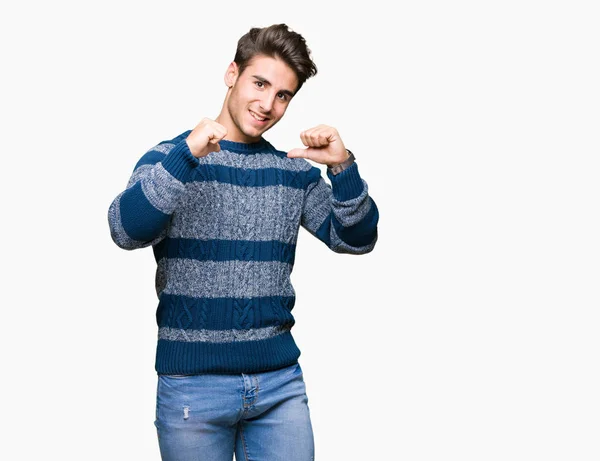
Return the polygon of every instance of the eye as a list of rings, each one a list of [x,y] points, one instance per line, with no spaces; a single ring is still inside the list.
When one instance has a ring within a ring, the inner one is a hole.
[[[255,84],[260,88],[262,88],[264,86],[263,82],[259,81],[256,81]]]
[[[284,93],[278,93],[278,96],[281,100],[286,101],[287,99],[287,95]]]

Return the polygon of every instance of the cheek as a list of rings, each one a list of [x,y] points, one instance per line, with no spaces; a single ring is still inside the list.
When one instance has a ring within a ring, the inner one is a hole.
[[[245,92],[238,88],[238,89],[231,94],[230,100],[234,106],[238,109],[242,108],[246,106],[248,101],[249,101],[249,95]]]
[[[274,104],[273,110],[277,115],[279,117],[283,116],[285,113],[287,109],[287,104],[278,103],[280,104]]]
[[[283,106],[285,107],[278,108],[276,112],[276,118],[279,119],[283,117],[286,111],[287,107],[288,106]]]

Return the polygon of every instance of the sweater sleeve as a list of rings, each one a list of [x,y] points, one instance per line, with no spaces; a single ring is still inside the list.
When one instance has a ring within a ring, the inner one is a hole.
[[[179,200],[185,191],[185,184],[190,178],[193,170],[199,165],[199,161],[191,153],[184,137],[180,136],[170,141],[163,141],[145,153],[137,163],[125,189],[110,204],[108,212],[108,221],[112,239],[121,248],[131,250],[156,244],[165,238],[170,220]]]
[[[338,253],[363,254],[372,251],[378,238],[377,225],[379,216],[377,207],[374,200],[369,196],[367,183],[360,177],[357,164],[353,164],[339,174],[334,175],[327,171],[327,175],[332,185],[327,184],[321,174],[321,170],[314,166],[307,172],[308,177],[301,219],[301,225],[313,235],[322,241],[332,250]]]

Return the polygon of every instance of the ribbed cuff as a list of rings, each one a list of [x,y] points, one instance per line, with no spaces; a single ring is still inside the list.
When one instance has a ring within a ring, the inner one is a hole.
[[[336,200],[341,201],[346,201],[358,197],[362,192],[364,188],[363,182],[360,176],[356,162],[344,170],[336,175],[333,175],[327,168],[327,175],[331,182],[333,195]]]
[[[177,144],[166,156],[164,160],[161,162],[164,169],[177,179],[184,183],[186,183],[190,178],[192,172],[199,164],[198,159],[193,156],[185,139]]]

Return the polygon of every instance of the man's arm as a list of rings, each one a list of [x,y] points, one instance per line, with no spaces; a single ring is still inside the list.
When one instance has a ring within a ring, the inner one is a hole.
[[[372,251],[377,240],[377,225],[379,217],[377,206],[368,193],[367,183],[360,177],[356,163],[346,164],[349,160],[349,152],[345,147],[337,130],[333,127],[322,124],[300,133],[300,137],[304,145],[309,147],[304,149],[298,148],[290,150],[286,156],[293,157],[307,158],[321,164],[332,166],[340,165],[341,172],[334,174],[328,168],[327,175],[331,181],[331,186],[324,181],[319,168],[313,167],[308,171],[301,220],[301,225],[326,244],[334,251],[340,253],[363,254]]]
[[[185,190],[185,186],[194,168],[198,165],[198,161],[191,153],[183,134],[171,140],[162,142],[145,153],[136,165],[125,190],[112,201],[108,213],[108,220],[112,239],[121,248],[131,250],[156,244],[165,237],[168,225],[179,199]]]
[[[180,198],[185,191],[185,185],[190,179],[193,171],[199,164],[198,158],[220,150],[218,142],[226,136],[227,132],[226,128],[215,121],[204,117],[190,133],[186,132],[171,140],[162,142],[147,152],[138,162],[133,172],[126,189],[115,198],[109,207],[108,220],[112,238],[119,247],[130,250],[155,245],[165,237],[170,220]]]
[[[360,177],[356,163],[336,175],[326,171],[332,185],[327,184],[322,176],[319,168],[312,167],[308,174],[308,185],[306,189],[301,220],[301,225],[311,233],[325,243],[329,248],[338,253],[363,254],[372,251],[377,240],[377,227],[379,216],[377,207],[374,200],[369,196],[367,183]]]

